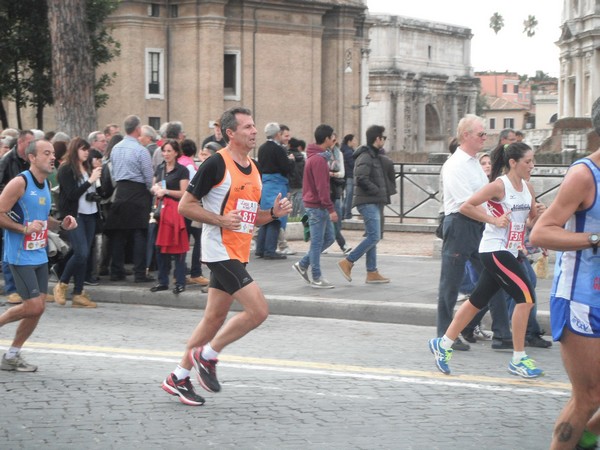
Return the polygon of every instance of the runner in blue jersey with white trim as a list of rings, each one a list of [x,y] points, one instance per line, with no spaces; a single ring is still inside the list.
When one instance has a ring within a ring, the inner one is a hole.
[[[52,172],[55,158],[53,146],[47,141],[31,141],[25,152],[30,164],[29,170],[23,172],[9,182],[0,195],[0,227],[6,230],[4,252],[15,280],[17,290],[24,302],[7,310],[0,317],[0,328],[9,323],[19,322],[12,344],[0,361],[0,369],[8,371],[33,372],[37,370],[37,366],[28,363],[21,357],[20,352],[23,345],[35,329],[44,310],[48,284],[47,234],[49,229],[55,231],[59,229],[71,230],[77,227],[76,219],[69,215],[61,222],[49,216],[51,204],[50,192],[46,178]]]
[[[555,424],[551,449],[595,449],[600,433],[600,385],[598,381],[600,377],[600,254],[597,249],[600,242],[600,148],[587,157],[575,162],[569,169],[553,202],[534,227],[530,236],[530,242],[534,245],[557,250],[555,275],[550,300],[550,311],[553,339],[560,341],[562,359],[572,385],[572,396],[560,414]],[[591,117],[596,133],[600,135],[600,98],[593,104]]]

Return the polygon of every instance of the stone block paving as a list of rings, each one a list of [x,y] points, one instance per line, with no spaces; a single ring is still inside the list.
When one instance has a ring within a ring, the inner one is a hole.
[[[426,343],[435,331],[430,327],[294,317],[271,316],[263,326],[227,348],[217,369],[224,389],[217,395],[198,390],[207,400],[205,407],[187,407],[160,389],[160,383],[177,363],[188,336],[200,318],[202,312],[159,307],[110,304],[96,310],[73,310],[50,305],[23,355],[41,368],[34,374],[0,372],[2,399],[1,447],[13,449],[177,449],[198,447],[248,449],[478,449],[547,448],[556,415],[569,396],[568,386],[557,346],[549,350],[532,349],[530,353],[549,374],[539,381],[522,381],[505,372],[510,352],[493,352],[487,343],[477,344],[472,351],[456,354],[452,367],[456,374],[449,377],[437,373]],[[10,325],[0,329],[0,346],[6,347],[15,327]]]

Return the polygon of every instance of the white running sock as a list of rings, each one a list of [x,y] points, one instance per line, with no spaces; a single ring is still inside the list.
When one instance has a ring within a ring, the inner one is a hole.
[[[518,364],[522,358],[527,356],[525,351],[520,352],[514,351],[513,354],[512,360],[513,364]]]
[[[218,358],[219,353],[214,350],[208,342],[203,348],[202,353],[202,357],[207,360],[214,360]]]
[[[455,341],[446,336],[448,335],[444,335],[442,338],[440,345],[440,346],[446,350],[452,349],[451,348],[452,346],[454,342]]]
[[[177,378],[178,380],[182,380],[186,378],[190,375],[190,370],[184,368],[179,365],[176,368],[173,373]]]
[[[21,348],[14,347],[10,347],[6,354],[5,358],[8,359],[13,359],[17,357],[19,355]]]

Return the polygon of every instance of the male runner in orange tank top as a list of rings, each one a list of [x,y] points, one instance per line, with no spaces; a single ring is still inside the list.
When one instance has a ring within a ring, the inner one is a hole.
[[[291,202],[279,194],[270,210],[259,210],[262,183],[258,169],[249,156],[256,143],[257,131],[249,109],[243,108],[232,108],[224,113],[220,122],[224,137],[229,142],[226,147],[206,160],[200,167],[179,204],[179,212],[189,219],[203,223],[202,240],[202,260],[211,270],[207,304],[203,318],[192,333],[183,356],[175,371],[166,378],[162,386],[166,392],[178,396],[182,403],[190,405],[203,405],[204,399],[195,393],[188,376],[193,366],[198,373],[198,380],[203,388],[211,392],[220,392],[220,385],[216,376],[217,355],[227,346],[260,325],[268,317],[268,305],[261,289],[248,273],[245,267],[249,259],[251,239],[254,228],[291,213]],[[231,304],[235,298],[244,309],[225,323]]]

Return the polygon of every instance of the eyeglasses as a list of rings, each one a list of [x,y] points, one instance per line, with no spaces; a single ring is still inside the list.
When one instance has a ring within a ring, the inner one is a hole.
[[[385,136],[380,136],[381,139],[385,141],[387,138],[387,136],[383,135]]]
[[[476,134],[478,135],[477,136],[481,138],[487,136],[487,133],[485,132],[480,132]]]

